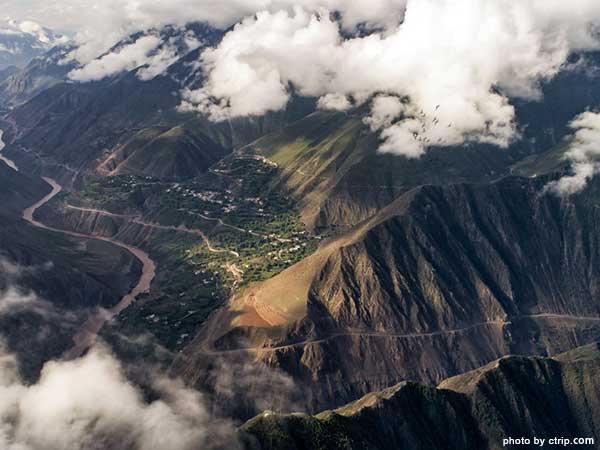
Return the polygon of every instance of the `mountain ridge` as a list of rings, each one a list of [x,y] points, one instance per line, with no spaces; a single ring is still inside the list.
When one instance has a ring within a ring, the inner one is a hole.
[[[26,65],[33,59],[42,55],[56,45],[60,45],[64,44],[69,40],[64,36],[59,34],[32,21],[27,21],[17,22],[13,20],[8,20],[4,23],[0,22],[0,70],[13,66],[22,67]]]
[[[580,448],[598,448],[593,442],[600,429],[597,413],[600,407],[600,391],[593,387],[593,379],[600,374],[600,345],[596,343],[550,359],[509,356],[493,362],[482,368],[445,381],[435,388],[404,382],[380,392],[372,393],[343,407],[311,416],[300,414],[285,415],[267,412],[247,422],[242,428],[246,449],[285,449],[366,449],[377,450],[401,448],[409,449],[452,448],[477,449],[522,448],[504,441],[510,438],[528,439],[530,443],[523,448],[535,448],[532,438],[561,438],[565,439],[588,438],[592,442]]]
[[[216,352],[250,346],[262,361],[291,375],[312,393],[310,410],[332,406],[403,379],[435,384],[449,376],[466,371],[512,352],[527,354],[553,354],[600,338],[600,309],[594,300],[599,274],[593,263],[599,251],[594,224],[600,220],[595,208],[587,207],[596,197],[597,181],[576,202],[570,203],[549,195],[540,195],[549,179],[510,177],[492,184],[471,185],[427,186],[414,189],[353,230],[324,244],[311,256],[269,280],[241,291],[229,304],[230,316],[213,317],[221,332],[210,337]],[[196,360],[207,355],[196,353],[208,343],[202,340],[191,344],[177,362],[178,371],[194,379]],[[256,313],[266,319],[261,326],[252,319]]]

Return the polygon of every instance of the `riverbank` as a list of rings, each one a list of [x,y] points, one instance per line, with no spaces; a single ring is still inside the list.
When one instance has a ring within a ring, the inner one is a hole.
[[[4,150],[5,146],[5,144],[2,138],[3,138],[3,133],[4,133],[1,129],[0,132],[0,161],[2,161],[12,169],[16,171],[18,171],[19,170],[16,164],[11,160],[2,155],[2,151]]]
[[[131,291],[122,297],[118,304],[109,309],[100,308],[90,316],[86,322],[80,327],[73,337],[74,346],[64,354],[64,358],[68,360],[79,357],[94,344],[100,331],[105,324],[114,318],[133,303],[140,295],[149,292],[153,281],[156,275],[156,264],[147,253],[138,248],[108,237],[89,235],[81,233],[59,229],[47,226],[35,219],[35,212],[49,202],[62,191],[62,186],[53,178],[42,178],[52,187],[52,191],[43,198],[23,211],[22,216],[25,221],[38,228],[81,239],[94,239],[110,243],[126,250],[135,256],[142,264],[142,272],[138,282]]]

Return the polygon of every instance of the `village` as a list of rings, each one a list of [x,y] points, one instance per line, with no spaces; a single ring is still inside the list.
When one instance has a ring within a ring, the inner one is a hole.
[[[267,280],[293,265],[315,251],[322,238],[307,231],[291,199],[279,190],[271,188],[278,167],[263,157],[231,155],[202,176],[187,180],[169,181],[131,175],[122,175],[89,182],[77,196],[68,196],[67,203],[129,216],[138,223],[154,227],[163,233],[155,237],[152,243],[159,257],[159,273],[170,282],[162,288],[156,287],[148,298],[144,298],[122,316],[122,320],[130,324],[141,323],[170,348],[181,349],[193,338],[193,333],[198,321],[203,321],[213,309],[224,302],[235,292],[243,289],[252,283]],[[169,258],[160,260],[163,249],[168,249]],[[154,205],[151,216],[146,210],[147,205]]]

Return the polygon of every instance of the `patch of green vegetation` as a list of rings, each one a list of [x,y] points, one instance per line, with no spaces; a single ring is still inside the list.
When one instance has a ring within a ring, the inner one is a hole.
[[[107,210],[114,214],[134,215],[136,220],[157,228],[142,247],[157,261],[159,270],[151,293],[139,300],[121,315],[120,320],[124,328],[136,333],[150,331],[166,348],[178,350],[186,345],[211,312],[225,301],[232,291],[253,282],[265,280],[279,273],[307,256],[317,248],[319,238],[308,233],[292,200],[279,191],[272,188],[272,181],[277,175],[277,166],[262,156],[247,155],[233,155],[223,160],[201,177],[178,183],[159,183],[152,179],[132,176],[118,176],[92,181],[80,191],[63,199],[67,203],[94,209]],[[167,229],[163,227],[181,227],[180,231]]]
[[[136,209],[142,207],[144,200],[150,196],[156,189],[157,181],[149,177],[140,177],[133,175],[123,175],[119,176],[102,178],[91,181],[84,185],[80,191],[68,194],[68,202],[73,205],[100,209],[109,211],[115,213],[124,213],[122,211]]]
[[[568,167],[569,162],[565,157],[565,153],[568,147],[567,143],[563,143],[548,151],[533,155],[524,159],[513,166],[512,173],[516,175],[528,177],[536,177],[548,174],[564,168]]]
[[[155,235],[150,243],[149,253],[158,263],[158,273],[150,293],[140,298],[119,316],[119,321],[123,331],[133,336],[150,332],[160,344],[171,350],[180,350],[191,341],[200,326],[215,309],[222,305],[231,290],[217,273],[198,270],[187,257],[186,250],[197,244],[197,239],[168,232],[160,232]]]

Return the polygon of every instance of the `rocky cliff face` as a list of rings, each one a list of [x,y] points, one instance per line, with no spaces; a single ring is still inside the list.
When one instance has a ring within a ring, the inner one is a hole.
[[[509,318],[542,313],[567,314],[577,316],[598,316],[600,312],[597,296],[600,270],[594,263],[599,255],[599,240],[594,230],[600,218],[596,209],[588,206],[595,200],[592,193],[572,201],[562,201],[551,195],[543,194],[544,180],[510,178],[491,185],[459,185],[444,187],[424,187],[391,205],[374,218],[369,229],[330,257],[312,286],[311,300],[325,306],[337,324],[342,327],[371,329],[384,332],[427,332],[443,329],[456,329],[476,323],[503,321]]]
[[[246,447],[253,450],[300,449],[405,449],[409,450],[443,448],[477,449],[534,448],[534,445],[513,446],[503,441],[511,437],[531,440],[535,437],[547,440],[557,437],[569,439],[580,438],[598,438],[600,431],[600,393],[594,381],[600,374],[600,345],[594,344],[559,356],[553,359],[513,357],[504,358],[472,372],[444,381],[437,389],[412,383],[402,383],[386,390],[368,395],[355,402],[335,410],[311,416],[301,414],[283,415],[267,412],[248,422],[243,428]],[[590,449],[598,447],[588,443],[580,447]]]
[[[597,294],[600,273],[595,263],[598,257],[599,243],[595,230],[599,219],[592,192],[570,203],[542,194],[544,181],[512,178],[492,185],[461,185],[445,187],[425,187],[396,202],[371,221],[366,231],[330,255],[310,285],[305,324],[315,336],[334,336],[329,340],[302,348],[284,349],[269,356],[269,360],[310,375],[311,380],[326,380],[325,385],[345,386],[359,385],[358,391],[404,379],[436,383],[450,375],[462,372],[510,351],[545,354],[568,349],[574,342],[585,343],[587,339],[597,339],[600,328]],[[325,396],[332,400],[344,396],[337,391]],[[323,311],[330,320],[323,322]],[[323,364],[332,360],[337,364]]]

